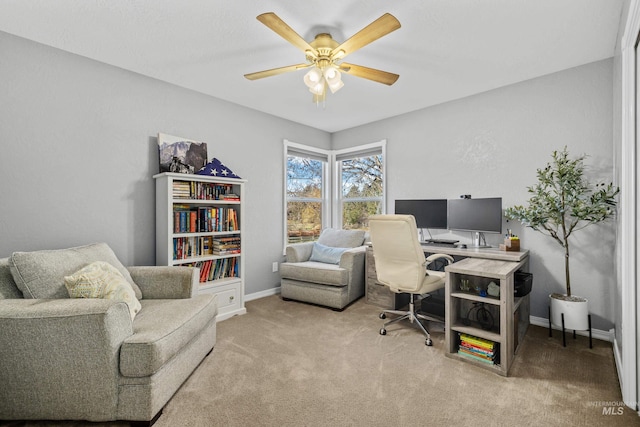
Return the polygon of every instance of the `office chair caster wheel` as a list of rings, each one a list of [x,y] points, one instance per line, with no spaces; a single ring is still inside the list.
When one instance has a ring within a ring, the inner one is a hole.
[[[385,328],[381,328],[379,332],[381,336],[382,335],[386,335],[386,330]]]
[[[383,313],[380,313],[379,318],[382,319],[386,319],[386,315],[383,311]]]
[[[431,339],[429,338],[428,337],[425,341],[425,345],[428,346],[432,346],[432,344],[433,344]]]

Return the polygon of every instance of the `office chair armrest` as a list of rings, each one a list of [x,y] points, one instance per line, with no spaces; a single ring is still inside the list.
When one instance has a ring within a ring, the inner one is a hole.
[[[445,254],[433,254],[426,258],[426,260],[425,267],[429,265],[433,262],[439,259],[443,258],[447,260],[448,264],[452,264],[454,261],[453,257],[449,255]]]

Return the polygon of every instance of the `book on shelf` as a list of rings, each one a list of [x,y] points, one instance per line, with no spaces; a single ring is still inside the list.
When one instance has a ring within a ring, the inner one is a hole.
[[[195,267],[200,268],[199,282],[202,283],[212,282],[221,279],[239,277],[238,270],[239,263],[237,257],[233,257],[231,258],[226,258],[222,259],[199,261],[200,262],[180,264],[184,266]]]
[[[213,207],[198,207],[185,209],[183,205],[174,205],[174,233],[181,233],[206,232],[233,231],[239,231],[237,210],[233,208]]]
[[[233,185],[231,184],[191,181],[177,181],[173,181],[172,192],[173,198],[180,199],[209,200],[240,200],[238,196],[233,191]]]
[[[493,341],[474,336],[469,334],[459,333],[460,340],[465,342],[470,343],[478,347],[487,349],[491,350],[495,347],[496,343]]]
[[[463,357],[473,360],[477,361],[490,365],[495,365],[495,362],[492,360],[488,360],[477,356],[472,354],[467,354],[469,353],[459,351],[458,354]]]
[[[458,354],[464,357],[490,364],[499,364],[499,346],[496,342],[471,335],[463,333],[458,333],[459,337]]]

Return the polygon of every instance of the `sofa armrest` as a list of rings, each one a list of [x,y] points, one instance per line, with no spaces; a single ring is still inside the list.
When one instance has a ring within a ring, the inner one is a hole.
[[[291,244],[286,246],[286,262],[303,262],[308,261],[311,256],[312,251],[314,242],[303,242]]]
[[[361,246],[346,250],[341,256],[339,264],[340,267],[351,270],[355,264],[362,263],[364,266],[364,262],[366,251],[366,246]]]
[[[196,294],[199,284],[199,268],[189,267],[167,266],[135,266],[128,268],[133,280],[140,288],[144,299],[179,299],[190,298]]]
[[[0,419],[76,419],[99,420],[115,419],[118,395],[119,353],[122,342],[134,332],[127,304],[121,301],[98,299],[0,299],[0,359],[3,363],[0,372]]]

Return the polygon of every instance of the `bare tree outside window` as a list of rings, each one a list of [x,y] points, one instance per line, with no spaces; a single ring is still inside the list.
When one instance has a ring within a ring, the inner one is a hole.
[[[341,161],[342,203],[342,228],[347,229],[368,229],[367,219],[371,215],[381,213],[383,198],[383,159],[381,154],[350,159]]]
[[[287,155],[287,164],[286,194],[287,200],[287,223],[288,243],[317,240],[322,228],[323,180],[324,163],[321,161],[303,157]]]

